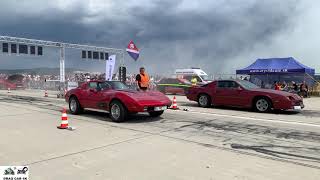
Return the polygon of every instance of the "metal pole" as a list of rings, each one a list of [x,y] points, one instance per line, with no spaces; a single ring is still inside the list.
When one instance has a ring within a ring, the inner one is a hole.
[[[124,62],[125,58],[124,51],[121,52],[122,56],[122,57],[121,61],[122,59],[121,66],[124,66]]]
[[[62,85],[63,91],[65,88],[65,48],[63,45],[60,49],[60,84],[64,84]]]

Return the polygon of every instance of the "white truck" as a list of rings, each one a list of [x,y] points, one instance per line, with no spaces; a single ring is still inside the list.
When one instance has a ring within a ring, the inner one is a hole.
[[[199,84],[204,84],[208,83],[212,81],[209,77],[204,71],[199,68],[192,68],[190,69],[176,69],[175,71],[175,75],[177,78],[188,79],[186,80],[191,81],[192,77],[196,77]]]

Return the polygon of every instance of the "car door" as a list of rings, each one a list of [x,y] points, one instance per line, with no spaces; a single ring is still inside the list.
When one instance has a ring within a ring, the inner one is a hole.
[[[97,91],[96,92],[92,94],[91,99],[92,106],[97,109],[108,110],[108,106],[111,99],[111,95],[114,93],[112,89],[110,84],[106,82],[98,82],[97,87]]]
[[[81,85],[79,90],[78,91],[77,97],[80,103],[83,108],[88,108],[88,103],[89,89],[88,91],[89,87],[89,84],[85,83]]]
[[[242,81],[239,81],[240,88],[236,88],[238,89],[238,95],[237,102],[236,102],[239,107],[244,107],[248,108],[251,107],[252,102],[252,98],[254,95],[253,91],[249,90],[251,89],[244,88],[246,87],[242,85]]]
[[[97,89],[98,87],[98,82],[89,82],[88,87],[86,90],[86,101],[85,99],[87,106],[87,108],[92,108],[97,109],[97,106],[95,101],[96,101],[98,94],[99,93]]]
[[[215,99],[214,103],[218,105],[233,106],[239,106],[240,100],[239,101],[239,96],[241,92],[239,88],[240,87],[238,83],[234,81],[218,81],[215,92]]]

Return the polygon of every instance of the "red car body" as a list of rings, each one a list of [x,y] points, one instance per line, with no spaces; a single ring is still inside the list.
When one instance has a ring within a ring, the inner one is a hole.
[[[9,89],[13,90],[17,89],[17,85],[6,80],[0,79],[0,89],[6,89],[11,88]]]
[[[191,85],[191,84],[188,80],[180,78],[162,78],[157,84],[157,89],[161,92],[165,94],[178,94],[185,95],[185,93]]]
[[[171,104],[171,100],[160,92],[156,91],[147,91],[145,92],[128,89],[115,89],[111,87],[99,90],[92,88],[92,84],[97,83],[97,84],[104,83],[109,83],[111,84],[116,82],[109,81],[111,82],[95,81],[92,81],[81,84],[78,88],[70,90],[66,94],[65,98],[68,103],[71,97],[76,97],[80,104],[82,108],[87,108],[108,111],[110,111],[110,106],[111,102],[115,101],[119,101],[124,106],[128,113],[147,112],[153,112],[155,107],[165,107],[163,106],[169,107]]]
[[[239,80],[218,80],[220,81],[215,81],[203,86],[190,88],[187,94],[187,98],[192,101],[199,101],[200,95],[205,95],[209,97],[210,103],[207,104],[212,104],[218,106],[229,106],[245,108],[255,108],[256,103],[258,99],[266,99],[270,106],[268,109],[284,110],[295,109],[300,109],[304,108],[303,101],[301,97],[295,94],[282,91],[278,91],[269,89],[263,89],[255,87],[253,88],[247,88],[242,85],[244,83],[250,86],[250,82]],[[234,87],[229,86],[227,87],[223,87],[224,84],[234,84]]]

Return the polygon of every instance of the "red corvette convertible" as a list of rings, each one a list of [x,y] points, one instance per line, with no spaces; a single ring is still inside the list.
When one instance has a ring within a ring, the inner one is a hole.
[[[241,80],[218,80],[200,87],[194,87],[190,88],[187,94],[187,98],[192,101],[197,101],[199,106],[204,107],[208,107],[212,105],[221,106],[231,106],[236,107],[251,108],[259,112],[266,112],[272,109],[279,110],[300,109],[304,108],[303,99],[298,95],[282,91],[278,91],[269,89],[262,89],[251,83],[247,81]]]
[[[132,113],[132,114],[140,112],[147,112],[153,117],[159,116],[171,105],[171,101],[164,95],[160,92],[156,91],[139,92],[139,91],[129,89],[126,85],[121,82],[117,81],[91,81],[83,84],[78,87],[67,92],[65,97],[67,102],[69,103],[69,109],[72,114],[78,114],[82,112],[84,108],[88,108],[92,109],[108,111],[112,120],[116,122],[120,122],[126,120],[127,116]]]

